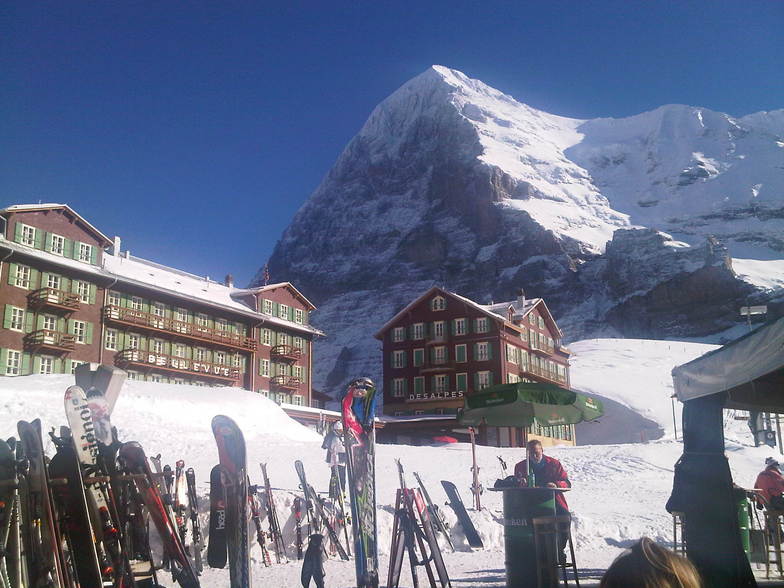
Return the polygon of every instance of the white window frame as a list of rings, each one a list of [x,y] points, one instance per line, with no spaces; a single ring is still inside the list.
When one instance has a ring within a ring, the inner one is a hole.
[[[202,347],[196,347],[194,351],[194,360],[201,362],[205,362],[207,357],[207,349]]]
[[[46,287],[51,289],[60,290],[61,282],[61,276],[54,274],[50,273],[47,277],[47,282]]]
[[[20,332],[24,330],[25,316],[25,309],[16,307],[11,307],[11,319],[9,327],[10,331],[11,330]]]
[[[444,393],[449,391],[449,379],[447,374],[435,374],[434,377],[434,388],[433,392],[440,393]]]
[[[110,291],[108,294],[107,303],[111,306],[117,306],[117,307],[121,306],[121,293],[114,291]]]
[[[265,358],[261,358],[261,376],[266,377],[270,377],[270,360]]]
[[[223,318],[217,318],[215,322],[215,329],[219,331],[223,331],[224,332],[229,331],[229,324],[227,320]]]
[[[274,311],[273,301],[268,299],[263,299],[262,302],[262,311],[264,314],[273,315]]]
[[[133,310],[139,311],[143,310],[143,298],[136,296],[132,296],[129,302],[129,307]]]
[[[188,310],[183,308],[176,308],[175,313],[175,320],[184,323],[188,323]]]
[[[392,381],[392,398],[403,398],[405,394],[405,378],[394,378]]]
[[[104,345],[105,349],[117,351],[118,330],[114,329],[107,329],[105,332],[105,340]]]
[[[264,328],[263,330],[262,328],[262,345],[267,346],[271,346],[271,330],[269,329]]]
[[[468,353],[467,344],[464,343],[460,344],[455,344],[455,354],[454,361],[457,363],[467,363],[469,360]],[[459,359],[458,348],[463,347],[463,356],[464,358],[461,362]]]
[[[128,349],[137,350],[141,348],[141,335],[134,333],[128,333]]]
[[[487,333],[489,330],[489,322],[488,317],[478,317],[476,320],[476,327],[477,333]]]
[[[299,365],[294,365],[293,368],[293,376],[301,381],[303,380],[303,367]]]
[[[35,247],[35,240],[36,236],[37,228],[23,223],[19,223],[21,226],[21,238],[20,243],[27,246],[31,247]],[[25,234],[29,232],[29,235]]]
[[[292,343],[294,347],[298,349],[303,350],[305,349],[305,339],[301,337],[295,336]]]
[[[489,342],[476,342],[476,354],[475,361],[489,361]]]
[[[49,252],[56,255],[62,256],[64,255],[65,237],[53,233],[51,236],[51,240]]]
[[[457,337],[457,335],[465,335],[467,331],[466,330],[466,318],[456,318],[454,324],[455,328],[454,329],[454,333]]]
[[[482,371],[477,372],[477,385],[479,391],[490,386],[490,370]]]
[[[151,339],[150,344],[150,352],[157,355],[163,355],[165,348],[165,341],[158,339]]]
[[[24,289],[30,289],[31,285],[31,267],[24,265],[17,265],[17,268],[14,286]]]
[[[77,320],[73,320],[72,324],[73,332],[75,338],[75,342],[79,344],[85,344],[86,342],[87,323],[85,321]]]
[[[209,322],[209,316],[203,313],[197,313],[194,318],[197,327],[204,328],[208,328]]]
[[[226,353],[225,351],[217,350],[214,354],[214,359],[213,363],[217,364],[218,365],[226,365]]]
[[[288,320],[288,305],[283,304],[279,304],[278,314],[278,318],[285,319],[283,320]]]
[[[424,339],[424,334],[425,330],[424,327],[424,323],[413,323],[413,340],[420,340]]]
[[[85,303],[90,303],[90,283],[82,280],[76,280],[76,291],[79,298],[80,302]]]
[[[85,243],[79,242],[78,261],[90,263],[92,259],[92,245]]]
[[[392,368],[397,369],[402,369],[405,365],[405,350],[396,350],[392,352]]]
[[[54,362],[55,358],[51,356],[40,356],[39,371],[38,373],[41,375],[48,375],[54,373]]]
[[[507,383],[514,384],[512,383],[517,383],[521,380],[520,379],[519,375],[516,374],[508,371],[507,376]]]
[[[403,342],[405,339],[405,327],[395,327],[392,331],[392,342]]]
[[[43,315],[42,322],[42,329],[50,331],[56,331],[57,327],[57,317],[50,315]]]
[[[84,364],[89,362],[87,362],[82,360],[70,360],[70,374],[74,374],[77,367]]]
[[[12,376],[21,375],[22,359],[22,352],[20,351],[7,349],[6,365],[4,367],[6,376]]]
[[[446,309],[446,299],[442,296],[437,296],[432,299],[431,308],[434,311],[442,311]]]
[[[433,346],[433,361],[434,365],[442,365],[446,363],[446,355],[447,357],[446,348],[445,344],[440,346]]]
[[[303,396],[299,394],[293,394],[291,397],[291,404],[298,406],[302,406],[303,404]]]
[[[445,336],[445,321],[433,321],[433,339],[443,339]]]
[[[299,324],[302,324],[304,319],[304,313],[303,309],[295,308],[295,322]]]
[[[179,358],[186,358],[187,354],[187,348],[185,344],[179,343],[175,343],[172,347],[172,356]]]

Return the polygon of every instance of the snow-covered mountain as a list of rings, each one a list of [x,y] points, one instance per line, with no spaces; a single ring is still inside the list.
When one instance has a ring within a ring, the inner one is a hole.
[[[318,347],[314,384],[327,391],[336,390],[357,373],[380,377],[379,345],[371,335],[410,300],[434,283],[481,301],[511,299],[522,286],[529,295],[544,297],[569,338],[607,334],[640,337],[701,337],[734,327],[740,304],[767,302],[773,315],[784,311],[784,110],[736,118],[702,108],[671,105],[625,119],[576,120],[541,112],[457,71],[435,65],[381,102],[285,231],[268,263],[273,278],[291,280],[320,306],[313,321],[329,335]]]

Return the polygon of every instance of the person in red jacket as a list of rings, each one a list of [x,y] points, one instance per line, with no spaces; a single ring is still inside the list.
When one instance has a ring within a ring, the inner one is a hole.
[[[527,453],[531,463],[530,470],[533,475],[533,485],[537,487],[562,488],[571,488],[571,483],[565,470],[559,460],[545,455],[540,440],[533,439],[527,443]],[[515,464],[514,474],[522,486],[526,486],[528,482],[527,477],[528,468],[527,459]],[[571,520],[571,515],[563,492],[555,492],[555,498],[556,514],[569,516]],[[560,559],[565,562],[564,550],[568,540],[566,536],[559,537]]]
[[[754,488],[759,490],[758,494],[765,506],[774,510],[784,510],[784,498],[782,495],[784,492],[784,478],[781,472],[779,462],[772,457],[768,457],[765,461],[766,468],[758,476],[755,483]]]

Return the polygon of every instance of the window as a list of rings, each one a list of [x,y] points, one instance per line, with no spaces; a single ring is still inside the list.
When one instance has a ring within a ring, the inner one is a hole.
[[[405,340],[405,327],[395,327],[392,331],[392,342],[401,342]]]
[[[440,311],[445,310],[446,306],[446,302],[445,298],[441,296],[436,296],[438,297],[433,298],[431,302],[431,309],[434,311]]]
[[[186,348],[184,344],[178,344],[180,343],[173,345],[173,351],[172,349],[173,356],[180,358],[185,358],[186,356]]]
[[[273,303],[271,300],[263,299],[263,313],[270,315],[272,315],[274,311],[273,310]]]
[[[111,329],[107,329],[105,333],[105,348],[109,350],[117,350],[117,338],[118,334],[117,330]]]
[[[424,348],[418,348],[413,350],[413,365],[416,367],[422,366],[424,363]]]
[[[285,319],[288,320],[288,306],[283,304],[280,304],[278,314],[279,318]]]
[[[300,381],[304,380],[303,379],[303,370],[302,366],[296,365],[293,368],[293,376],[299,380]]]
[[[70,374],[74,374],[77,367],[86,363],[88,362],[77,360],[70,360]]]
[[[19,223],[21,227],[20,238],[20,243],[34,248],[35,244],[36,230],[34,227],[26,225]]]
[[[488,317],[481,317],[476,319],[476,333],[484,333],[488,332]]]
[[[413,326],[413,333],[412,338],[416,340],[420,340],[424,338],[424,323],[414,323]]]
[[[439,393],[443,393],[448,391],[449,387],[449,380],[448,375],[444,374],[438,374],[433,377],[434,392]]]
[[[138,372],[129,370],[128,372],[127,370],[128,379],[131,380],[141,380],[141,374]]]
[[[121,306],[121,296],[119,292],[114,291],[110,291],[108,295],[108,304],[112,306]]]
[[[477,389],[481,390],[490,386],[491,384],[491,372],[487,371],[481,371],[476,373],[477,381]]]
[[[536,326],[537,322],[536,317],[534,313],[531,313],[529,316],[529,323],[534,326]]]
[[[65,238],[59,235],[51,234],[50,252],[57,255],[63,255],[65,246]]]
[[[88,244],[84,243],[79,243],[78,260],[84,262],[90,263],[92,260],[92,246]]]
[[[207,386],[206,382],[200,380],[196,380],[192,382],[192,385],[198,387],[207,387]]]
[[[215,354],[214,359],[214,363],[218,364],[219,365],[225,365],[226,363],[226,353],[223,351],[216,351]]]
[[[40,358],[39,369],[38,373],[43,375],[48,374],[52,374],[54,371],[54,358],[49,356],[41,356]]]
[[[420,395],[424,393],[424,376],[418,376],[414,378],[414,394],[420,394]]]
[[[268,329],[262,329],[262,344],[266,346],[270,346],[271,344],[271,331]]]
[[[507,373],[507,383],[516,383],[520,381],[520,379],[518,375],[513,373]]]
[[[295,322],[301,324],[303,323],[303,319],[304,315],[302,309],[297,308],[296,310],[295,308]]]
[[[302,395],[297,394],[293,394],[291,398],[292,400],[292,404],[299,406],[303,406],[303,399]]]
[[[284,333],[278,333],[277,341],[278,345],[289,345],[290,341],[290,337],[288,334]]]
[[[415,410],[414,413],[415,416],[421,416],[425,414],[425,411],[420,409],[421,410]]]
[[[544,329],[544,321],[542,316],[539,316],[538,319],[538,325],[540,329]]]
[[[15,307],[10,307],[10,320],[8,328],[15,331],[22,331],[24,327],[24,321],[25,313],[24,309]]]
[[[42,322],[42,329],[50,331],[55,331],[56,329],[57,321],[56,317],[49,315],[44,315]]]
[[[73,334],[75,337],[76,343],[82,344],[86,344],[86,322],[78,320],[73,320],[72,324]]]
[[[178,385],[183,385],[185,384],[185,380],[182,378],[174,378],[172,381],[173,384]]]
[[[197,347],[195,350],[195,359],[198,361],[206,361],[207,355],[207,351],[205,348]]]
[[[305,349],[305,341],[303,338],[299,337],[294,337],[293,340],[293,346],[298,349],[303,350]]]
[[[79,298],[82,303],[90,303],[90,285],[87,281],[75,280],[74,283],[74,288]]]
[[[195,321],[197,326],[203,328],[208,328],[209,322],[209,317],[202,313],[198,313],[195,317]]]
[[[432,348],[433,358],[433,363],[436,365],[442,365],[446,363],[446,346],[437,346]]]
[[[262,376],[269,377],[270,375],[270,361],[271,360],[262,358],[261,360],[260,369],[260,373]]]
[[[162,376],[158,374],[150,374],[148,377],[148,381],[157,383],[161,383],[162,381]]]
[[[455,362],[462,363],[467,362],[467,349],[466,344],[459,344],[455,346]]]
[[[165,349],[163,341],[158,339],[152,339],[150,347],[150,351],[157,355],[163,354]]]
[[[152,304],[152,314],[158,317],[164,317],[165,315],[165,305],[161,303],[156,302]]]
[[[401,398],[405,396],[406,388],[406,380],[403,378],[394,378],[392,381],[392,396],[395,398]]]
[[[405,367],[405,351],[402,350],[392,351],[392,368],[401,368]]]
[[[506,345],[506,361],[511,362],[516,362],[516,349],[513,345],[507,344]]]
[[[175,314],[175,319],[180,322],[188,322],[188,311],[185,309],[181,308],[177,308]]]
[[[217,330],[222,331],[228,331],[229,329],[228,321],[226,319],[218,318],[220,319],[216,319],[216,324],[215,326]]]
[[[433,339],[444,339],[445,321],[435,321],[433,324]]]
[[[18,265],[16,269],[16,275],[14,285],[21,288],[28,289],[30,288],[31,283],[30,279],[31,275],[31,268],[28,266]]]
[[[459,318],[454,320],[454,335],[466,335],[466,318]]]
[[[232,366],[235,368],[240,369],[242,368],[244,364],[243,362],[243,358],[241,354],[237,353],[237,354],[232,355]]]
[[[480,342],[476,343],[475,350],[475,361],[486,361],[490,359],[489,354],[489,342]]]
[[[130,300],[130,308],[134,310],[142,310],[143,306],[143,302],[142,298],[136,296],[132,296]]]
[[[467,392],[467,373],[457,373],[456,376],[456,386],[457,390],[464,393]]]
[[[46,287],[52,289],[59,290],[61,285],[61,279],[59,275],[53,274],[47,274],[47,282]]]
[[[5,374],[8,375],[21,375],[21,352],[13,350],[8,350],[6,359]]]

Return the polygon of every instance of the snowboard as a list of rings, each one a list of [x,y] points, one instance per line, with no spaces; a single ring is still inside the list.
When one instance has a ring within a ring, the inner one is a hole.
[[[251,584],[248,521],[249,523],[249,500],[245,442],[242,432],[233,420],[223,415],[217,415],[212,420],[212,428],[218,450],[220,464],[224,469],[225,477],[223,481],[226,499],[226,543],[228,554],[231,588],[250,588]]]
[[[375,487],[375,464],[374,451],[375,435],[374,424],[376,391],[372,381],[368,378],[360,378],[350,384],[344,397],[341,402],[341,409],[344,428],[344,441],[347,459],[348,484],[351,504],[357,588],[376,588],[379,584]]]
[[[212,468],[210,475],[210,508],[207,558],[209,567],[214,568],[225,568],[227,560],[226,527],[226,496],[223,481],[225,475],[223,466],[217,465]]]
[[[449,500],[448,505],[453,509],[462,527],[467,540],[470,546],[474,548],[484,548],[483,543],[470,518],[458,491],[457,487],[451,481],[442,480],[441,483],[446,493]]]

